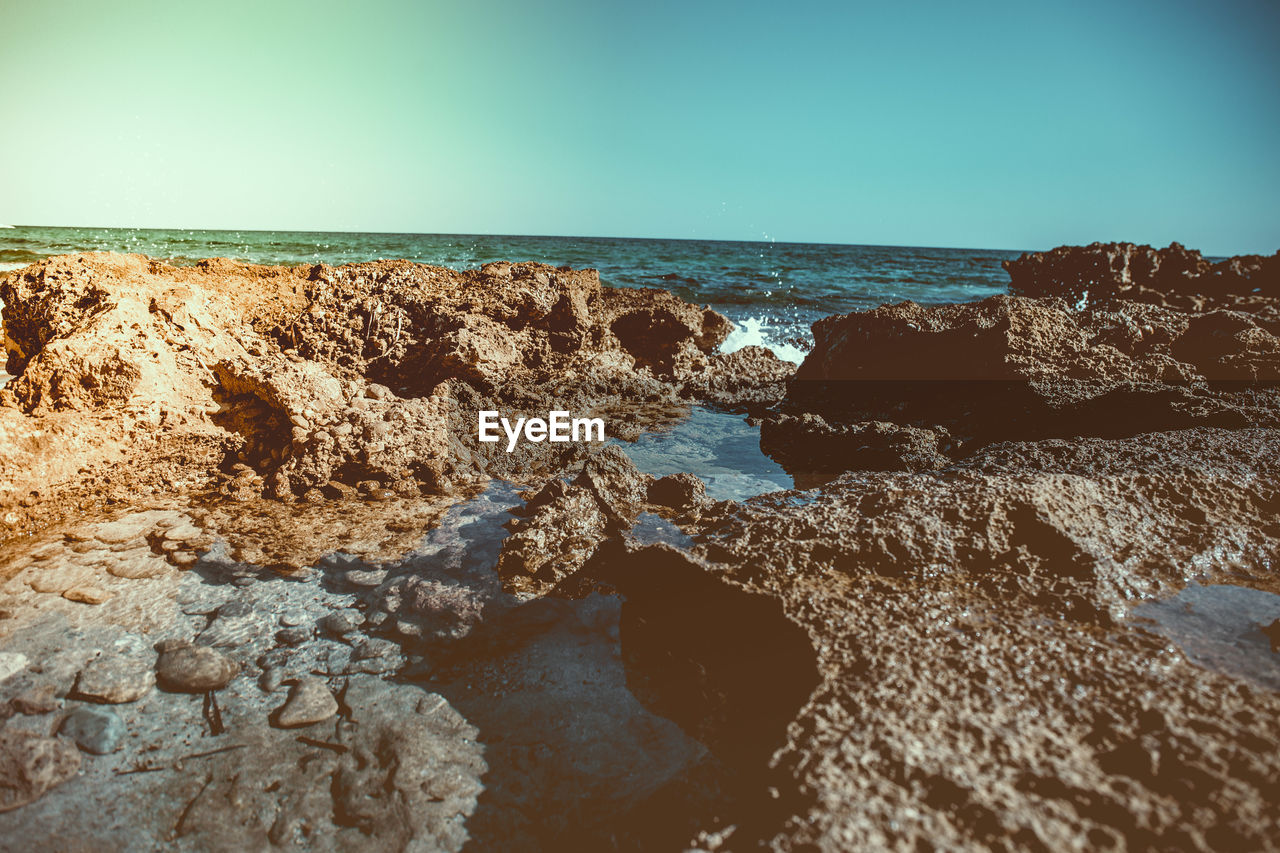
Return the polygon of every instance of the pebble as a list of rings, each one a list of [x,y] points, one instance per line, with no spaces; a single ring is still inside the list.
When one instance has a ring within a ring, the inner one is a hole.
[[[11,703],[14,710],[25,715],[42,715],[57,710],[61,703],[57,695],[56,687],[50,683],[30,688],[13,699]]]
[[[353,647],[353,660],[365,660],[394,656],[400,652],[400,645],[390,640],[379,638],[369,638]]]
[[[202,693],[223,688],[238,672],[238,665],[225,655],[208,646],[186,646],[161,653],[156,665],[156,675],[160,686],[168,690],[195,693]]]
[[[380,570],[362,570],[354,569],[348,571],[345,576],[346,580],[352,585],[362,587],[376,587],[382,584],[386,579],[388,571],[384,569]]]
[[[311,629],[304,626],[294,626],[279,630],[276,634],[277,641],[288,646],[298,646],[303,644],[311,638]]]
[[[85,666],[79,673],[75,687],[75,693],[94,700],[111,704],[122,704],[136,701],[149,692],[155,684],[155,673],[147,663],[139,659],[114,656],[100,656]]]
[[[197,561],[197,555],[190,551],[182,550],[178,550],[170,553],[169,558],[179,569],[187,569],[194,565]]]
[[[268,693],[273,692],[281,686],[284,680],[285,674],[283,667],[273,666],[269,666],[264,669],[258,681],[260,687],[263,691]]]
[[[283,611],[280,615],[279,620],[279,624],[284,627],[293,627],[301,625],[307,622],[309,618],[309,614],[305,609],[299,608],[290,608]]]
[[[60,728],[61,733],[73,739],[81,749],[92,754],[105,755],[118,749],[126,732],[124,722],[113,709],[101,706],[81,706],[71,713],[63,722]]]
[[[274,714],[274,725],[283,728],[291,728],[311,725],[332,718],[338,712],[338,704],[325,681],[317,678],[303,678],[293,685],[285,702]]]
[[[15,674],[25,669],[28,664],[28,659],[24,654],[12,652],[0,652],[0,682],[6,680]]]
[[[115,593],[92,586],[76,586],[65,590],[62,594],[65,599],[72,601],[93,605],[100,605],[114,597]]]
[[[359,610],[346,609],[332,612],[321,618],[317,624],[324,631],[329,634],[341,637],[354,631],[364,622]]]

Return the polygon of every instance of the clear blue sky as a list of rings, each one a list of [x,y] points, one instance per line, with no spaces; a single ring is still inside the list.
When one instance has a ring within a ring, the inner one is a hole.
[[[1117,238],[1163,244],[1175,239],[1213,253],[1280,249],[1280,3],[1232,2],[837,3],[833,2],[438,2],[282,3],[0,2],[0,100],[9,117],[0,139],[0,223],[692,237],[1023,248]]]

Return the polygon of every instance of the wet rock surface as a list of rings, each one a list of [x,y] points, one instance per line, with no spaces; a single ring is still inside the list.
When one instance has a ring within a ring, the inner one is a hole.
[[[1275,838],[1280,716],[1274,664],[1280,488],[1275,322],[1264,257],[1210,264],[1191,252],[1116,246],[1056,252],[1011,268],[1016,295],[960,306],[889,306],[819,322],[813,351],[797,371],[762,352],[716,353],[724,318],[656,291],[611,291],[591,273],[503,263],[462,274],[400,263],[279,270],[212,261],[187,270],[112,255],[56,259],[0,282],[19,298],[4,403],[4,470],[21,472],[6,500],[26,536],[0,542],[0,836],[30,848],[225,849],[544,849],[1270,849]],[[626,412],[607,447],[503,452],[467,443],[476,406],[535,412],[559,395],[592,411]],[[72,476],[61,497],[38,484]]]

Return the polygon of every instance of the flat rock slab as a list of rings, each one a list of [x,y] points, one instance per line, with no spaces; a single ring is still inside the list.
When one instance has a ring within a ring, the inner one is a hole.
[[[201,693],[221,689],[238,673],[238,666],[234,661],[212,648],[201,646],[187,646],[164,651],[160,655],[156,665],[157,680],[161,687],[167,690],[182,692]]]
[[[12,728],[0,729],[0,812],[13,810],[39,799],[45,792],[75,775],[80,768],[81,760],[80,753],[69,742],[55,738],[42,737],[31,732]]]
[[[324,680],[316,678],[303,678],[293,685],[285,702],[275,713],[273,723],[280,728],[292,728],[310,725],[326,720],[334,716],[340,707]]]
[[[65,599],[76,602],[93,605],[100,605],[114,597],[115,593],[98,587],[86,585],[79,585],[66,590],[61,594]]]
[[[91,661],[79,674],[74,690],[78,695],[96,701],[113,704],[134,702],[149,692],[156,682],[155,671],[148,661],[113,656],[104,656]]]
[[[148,550],[139,549],[114,556],[105,563],[108,572],[113,576],[128,579],[148,579],[158,577],[170,572],[171,570],[165,559],[155,555]]]

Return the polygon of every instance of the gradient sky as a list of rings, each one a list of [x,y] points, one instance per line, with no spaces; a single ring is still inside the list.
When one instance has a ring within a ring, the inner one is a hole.
[[[0,221],[20,224],[646,236],[1018,248],[1118,239],[1165,244],[1174,239],[1211,253],[1274,252],[1280,238],[1280,2],[765,3],[472,0],[468,2],[81,2],[0,0],[0,101],[9,117],[0,139]]]

